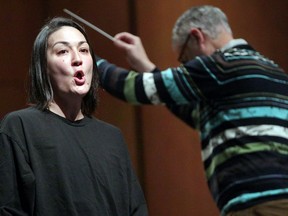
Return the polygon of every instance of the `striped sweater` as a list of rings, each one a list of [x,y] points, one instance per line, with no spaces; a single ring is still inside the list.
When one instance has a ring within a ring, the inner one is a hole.
[[[116,66],[103,59],[98,59],[97,63],[100,73],[100,81],[103,88],[116,97],[133,104],[165,104],[176,115],[192,127],[199,131],[201,135],[202,157],[208,185],[215,202],[223,215],[230,211],[242,209],[263,202],[275,199],[288,198],[288,75],[273,62],[260,54],[247,44],[243,44],[224,50],[218,50],[210,56],[201,56],[175,68],[169,68],[163,71],[157,70],[145,73],[136,73]]]

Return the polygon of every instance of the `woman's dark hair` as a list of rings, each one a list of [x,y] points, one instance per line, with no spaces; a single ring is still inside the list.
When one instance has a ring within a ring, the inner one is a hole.
[[[51,34],[58,30],[62,27],[67,26],[73,27],[77,29],[82,33],[86,40],[90,48],[90,52],[93,60],[93,73],[90,90],[84,97],[82,103],[81,108],[83,115],[91,116],[97,107],[98,99],[97,91],[98,87],[98,74],[95,56],[92,48],[85,31],[81,26],[71,19],[61,17],[57,17],[52,19],[46,23],[41,30],[36,38],[33,46],[31,62],[29,72],[28,95],[28,102],[36,106],[39,110],[44,110],[48,108],[49,103],[53,101],[53,91],[47,71],[47,49],[48,39]]]

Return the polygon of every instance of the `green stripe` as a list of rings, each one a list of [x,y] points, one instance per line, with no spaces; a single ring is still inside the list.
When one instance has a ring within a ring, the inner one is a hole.
[[[234,146],[226,149],[221,153],[213,157],[213,158],[210,165],[206,170],[206,175],[208,180],[211,177],[214,172],[216,167],[223,163],[232,157],[236,155],[246,154],[249,153],[263,151],[267,151],[276,152],[280,154],[288,155],[288,146],[280,143],[273,142],[263,143],[258,142],[256,143],[252,143],[246,144],[243,146]]]
[[[135,92],[135,77],[139,74],[133,71],[129,73],[125,80],[124,87],[124,95],[126,99],[129,103],[135,104],[139,104],[139,101],[138,103],[137,98]]]

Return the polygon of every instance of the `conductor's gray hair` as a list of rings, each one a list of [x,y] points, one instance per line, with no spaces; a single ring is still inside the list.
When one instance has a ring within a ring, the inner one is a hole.
[[[224,30],[232,34],[232,31],[229,25],[227,17],[219,8],[213,6],[207,5],[202,6],[193,7],[184,12],[177,20],[172,31],[172,41],[174,45],[176,44],[181,45],[183,44],[191,28],[199,28],[204,33],[212,39],[216,39],[221,31]]]

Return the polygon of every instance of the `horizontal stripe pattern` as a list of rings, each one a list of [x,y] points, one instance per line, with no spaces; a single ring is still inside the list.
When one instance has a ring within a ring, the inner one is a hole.
[[[231,121],[241,119],[262,117],[277,118],[281,119],[286,120],[288,119],[288,110],[276,107],[267,107],[264,106],[260,107],[252,107],[236,109],[232,109],[225,111],[220,112],[214,117],[207,121],[203,127],[202,131],[203,131],[201,136],[204,140],[208,134],[207,133],[208,131],[213,130],[213,128],[217,127],[221,124],[226,121]]]
[[[272,199],[269,197],[274,196],[275,196],[283,194],[288,194],[288,188],[284,188],[286,189],[280,189],[270,190],[253,193],[246,193],[229,201],[223,208],[221,212],[221,215],[224,216],[230,211],[228,210],[234,207],[232,206],[236,206],[239,204],[250,202],[260,197],[267,197],[267,199]]]
[[[283,126],[267,125],[248,125],[250,126],[245,126],[234,128],[227,130],[226,130],[214,137],[210,139],[209,145],[204,149],[202,149],[202,157],[203,161],[207,160],[207,159],[212,153],[215,148],[224,143],[225,143],[231,139],[238,139],[244,136],[271,136],[280,137],[284,138],[288,140],[288,128],[282,127]]]
[[[206,176],[208,180],[214,173],[216,168],[217,167],[235,155],[248,154],[255,152],[266,151],[272,151],[280,153],[278,154],[283,154],[287,156],[288,156],[288,145],[284,145],[280,143],[268,142],[266,143],[260,142],[256,143],[249,143],[241,146],[237,146],[227,147],[222,153],[215,155],[210,163],[210,164],[206,169]]]

